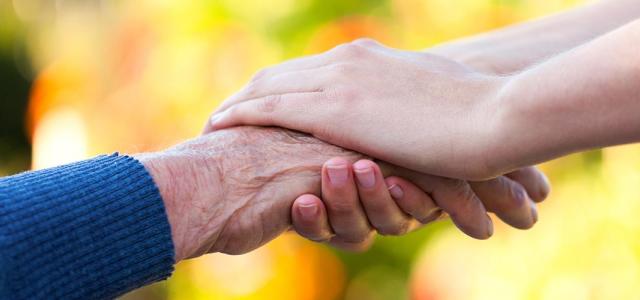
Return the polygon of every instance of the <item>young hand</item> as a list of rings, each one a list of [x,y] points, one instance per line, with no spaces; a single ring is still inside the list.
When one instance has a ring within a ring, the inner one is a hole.
[[[260,71],[245,88],[227,100],[213,116],[208,131],[244,124],[267,126],[278,126],[306,132],[322,140],[419,172],[454,178],[481,180],[497,176],[508,171],[500,169],[500,153],[495,153],[496,131],[500,130],[500,106],[496,100],[506,78],[479,73],[451,60],[427,53],[395,50],[369,40],[358,40],[338,47],[325,53],[291,61]]]

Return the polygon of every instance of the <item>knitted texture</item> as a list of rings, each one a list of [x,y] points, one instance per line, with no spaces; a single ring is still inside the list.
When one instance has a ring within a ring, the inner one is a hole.
[[[170,228],[161,197],[153,180],[142,164],[130,157],[114,154],[46,170],[30,172],[0,179],[0,299],[110,299],[144,285],[167,278],[173,270],[174,252]]]

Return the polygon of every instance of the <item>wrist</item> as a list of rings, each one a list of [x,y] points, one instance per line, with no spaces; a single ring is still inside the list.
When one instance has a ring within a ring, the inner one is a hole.
[[[493,76],[493,87],[485,104],[484,117],[480,120],[486,120],[479,125],[484,127],[484,134],[482,138],[480,151],[482,154],[478,160],[482,162],[484,167],[484,173],[480,179],[486,179],[501,175],[518,168],[520,158],[519,153],[525,150],[526,144],[521,144],[517,137],[527,134],[518,131],[520,127],[516,126],[516,122],[520,121],[522,102],[513,98],[513,83],[516,78],[515,74],[507,76]]]
[[[166,214],[171,228],[171,234],[174,246],[175,258],[176,263],[184,259],[188,250],[187,242],[184,240],[185,222],[180,217],[179,209],[180,211],[178,196],[180,195],[185,196],[179,190],[183,189],[172,175],[174,167],[161,153],[147,153],[133,156],[143,164],[154,180],[163,200]]]
[[[503,118],[502,96],[512,77],[507,76],[481,75],[483,79],[475,81],[476,87],[469,94],[474,104],[467,111],[465,119],[473,121],[460,124],[467,124],[458,135],[451,135],[451,144],[456,144],[459,151],[453,155],[458,160],[462,159],[460,166],[464,168],[457,173],[464,176],[443,174],[437,175],[448,177],[455,177],[468,180],[481,181],[501,175],[505,167],[503,150],[505,149],[502,145],[506,136],[510,134]]]
[[[494,104],[496,111],[492,128],[491,146],[487,152],[491,154],[488,163],[497,175],[506,173],[527,166],[536,164],[554,157],[547,148],[553,147],[548,143],[554,143],[551,139],[545,138],[550,132],[545,132],[545,116],[549,115],[551,111],[546,106],[542,99],[536,99],[535,90],[531,90],[526,83],[527,74],[525,72],[505,77],[504,82],[496,96]]]
[[[167,217],[170,224],[175,253],[175,262],[194,257],[201,251],[202,246],[200,242],[204,231],[203,222],[199,222],[199,216],[195,215],[200,209],[197,203],[197,193],[202,193],[202,187],[195,186],[200,182],[208,183],[206,188],[216,190],[217,186],[209,183],[218,182],[218,174],[212,174],[204,172],[198,172],[194,167],[203,164],[195,157],[186,157],[176,151],[166,151],[164,152],[150,153],[134,155],[145,167],[154,180],[163,200]],[[218,192],[209,193],[208,203],[200,204],[213,206],[219,202]]]

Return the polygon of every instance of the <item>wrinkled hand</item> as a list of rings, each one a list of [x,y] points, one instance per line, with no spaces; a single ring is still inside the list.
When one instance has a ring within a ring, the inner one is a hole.
[[[471,192],[466,187],[468,183],[461,181],[453,181],[459,185],[458,189],[442,188],[443,179],[400,170],[396,173],[413,178],[418,185],[397,176],[384,177],[381,169],[391,170],[395,168],[382,163],[383,169],[371,160],[360,160],[353,164],[342,158],[333,158],[324,164],[322,174],[322,199],[312,194],[303,195],[297,198],[292,207],[293,227],[298,234],[313,241],[326,242],[333,246],[350,251],[363,251],[369,248],[375,238],[375,232],[384,235],[403,235],[444,216],[443,211],[450,213],[457,224],[465,224],[470,208],[460,204],[481,201],[486,210],[494,213],[507,224],[519,229],[528,229],[537,222],[537,211],[535,203],[543,201],[548,195],[550,188],[546,177],[534,167],[524,168],[492,180],[479,182],[468,182]],[[467,198],[467,201],[451,201],[451,196],[445,193],[452,191],[467,191],[467,195],[462,194],[457,197]],[[349,172],[344,176],[336,176],[340,172]],[[423,188],[432,192],[426,193]]]
[[[290,208],[293,201],[298,195],[308,193],[318,194],[320,187],[319,173],[323,162],[333,156],[344,156],[354,160],[361,156],[298,133],[276,129],[241,127],[201,136],[162,152],[138,156],[139,160],[147,167],[160,189],[172,228],[177,260],[195,257],[211,252],[221,252],[231,254],[241,254],[254,249],[275,238],[290,227]]]
[[[359,40],[335,48],[325,53],[286,62],[259,72],[246,87],[225,101],[211,119],[208,131],[244,124],[266,126],[278,126],[307,132],[320,139],[419,172],[454,178],[478,180],[492,178],[510,171],[502,163],[498,137],[501,129],[500,91],[509,78],[480,73],[443,57],[422,52],[402,51],[386,47],[371,40]]]

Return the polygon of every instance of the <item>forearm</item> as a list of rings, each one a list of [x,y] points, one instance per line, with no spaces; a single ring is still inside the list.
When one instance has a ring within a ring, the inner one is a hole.
[[[546,17],[515,25],[506,28],[448,43],[429,49],[428,51],[456,60],[487,73],[505,74],[520,71],[553,56],[578,46],[633,20],[640,17],[640,0],[604,0],[581,6],[577,8]]]
[[[501,158],[508,169],[540,162],[574,152],[590,149],[640,141],[640,76],[640,21],[634,21],[583,46],[558,56],[551,60],[514,77],[505,85],[498,104],[502,107],[499,119],[502,132],[498,153],[504,154]]]

